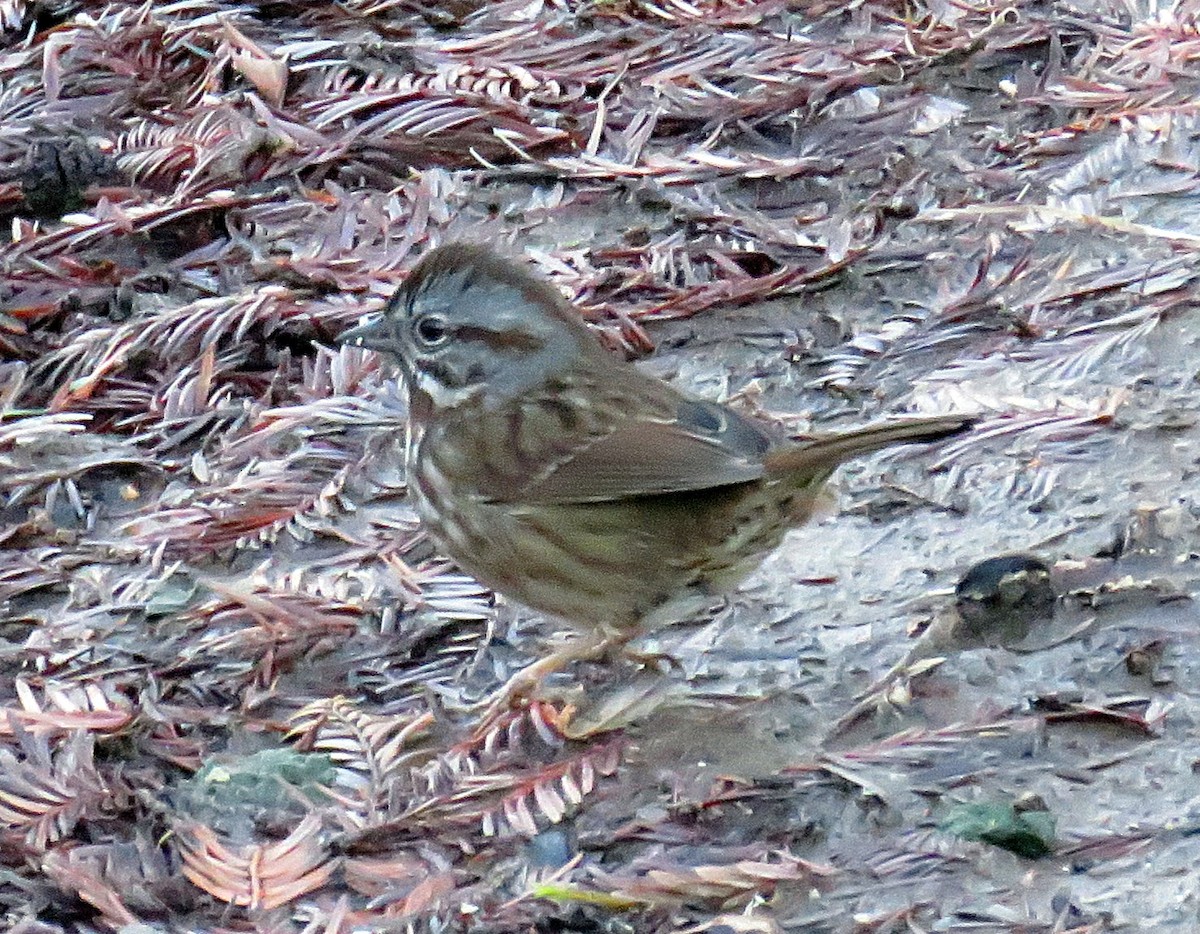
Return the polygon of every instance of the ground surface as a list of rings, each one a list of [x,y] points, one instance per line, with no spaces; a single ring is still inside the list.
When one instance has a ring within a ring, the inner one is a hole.
[[[0,899],[6,925],[28,932],[115,930],[1062,931],[1200,930],[1199,632],[1193,599],[1200,580],[1200,365],[1196,22],[1183,5],[725,2],[225,4],[186,0],[165,5],[0,3],[0,205],[12,234],[0,255]],[[467,705],[536,653],[556,627],[495,600],[431,552],[402,496],[402,402],[382,361],[332,339],[388,296],[421,251],[459,236],[507,244],[578,302],[612,345],[680,386],[806,430],[904,411],[978,411],[981,425],[965,440],[872,458],[839,473],[835,516],[796,532],[724,608],[640,642],[675,659],[672,670],[582,665],[540,702],[476,739]],[[954,584],[977,561],[1017,551],[1045,560],[1061,598],[1050,613],[1009,614],[973,643],[956,635]],[[1017,828],[1000,847],[980,815]]]

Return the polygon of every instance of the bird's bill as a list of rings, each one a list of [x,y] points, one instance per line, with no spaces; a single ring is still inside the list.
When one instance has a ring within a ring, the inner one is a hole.
[[[342,333],[337,339],[338,344],[360,347],[375,350],[396,350],[396,341],[384,315],[380,314]]]

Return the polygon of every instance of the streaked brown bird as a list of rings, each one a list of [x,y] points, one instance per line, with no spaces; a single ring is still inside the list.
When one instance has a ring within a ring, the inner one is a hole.
[[[967,429],[971,419],[956,415],[895,420],[797,442],[718,403],[693,399],[608,352],[562,295],[517,264],[479,246],[459,244],[437,248],[421,260],[380,315],[343,335],[341,341],[381,351],[398,361],[409,399],[408,482],[416,510],[436,544],[477,580],[520,603],[566,620],[587,634],[514,676],[492,704],[496,710],[571,660],[597,655],[657,624],[680,618],[729,591],[778,545],[787,531],[811,518],[821,487],[838,466],[849,458],[895,444],[936,441]]]

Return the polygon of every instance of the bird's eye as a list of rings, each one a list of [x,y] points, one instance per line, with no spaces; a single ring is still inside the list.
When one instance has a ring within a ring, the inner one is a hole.
[[[426,315],[419,318],[415,323],[414,328],[417,337],[425,346],[436,346],[445,342],[449,336],[449,330],[446,322],[442,317],[435,315]]]

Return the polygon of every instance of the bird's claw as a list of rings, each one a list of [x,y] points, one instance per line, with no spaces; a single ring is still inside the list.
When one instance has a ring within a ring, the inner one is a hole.
[[[531,672],[526,668],[517,672],[480,704],[484,708],[475,734],[485,733],[495,721],[511,711],[528,705],[541,683],[543,676]]]

